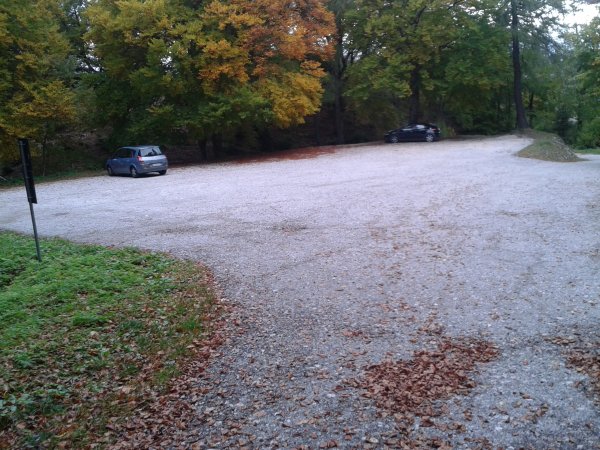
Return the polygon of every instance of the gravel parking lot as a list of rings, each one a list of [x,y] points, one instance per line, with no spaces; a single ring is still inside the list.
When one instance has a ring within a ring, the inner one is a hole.
[[[82,242],[147,248],[201,261],[213,270],[226,299],[234,305],[236,318],[230,337],[197,385],[205,394],[195,400],[197,415],[190,426],[165,437],[196,448],[263,448],[398,447],[402,445],[450,448],[600,448],[599,398],[591,378],[568,362],[572,347],[597,348],[600,337],[600,155],[577,163],[554,163],[519,158],[513,155],[530,141],[507,135],[496,138],[339,148],[322,154],[171,169],[166,176],[128,177],[99,177],[38,185],[35,210],[40,234]],[[433,348],[441,339],[486,341],[498,348],[498,356],[478,365],[469,390],[435,402],[442,414],[415,417],[408,429],[399,427],[397,418],[360,387],[367,368],[385,361],[409,361],[417,350]],[[0,191],[0,229],[31,233],[31,223],[24,190]]]

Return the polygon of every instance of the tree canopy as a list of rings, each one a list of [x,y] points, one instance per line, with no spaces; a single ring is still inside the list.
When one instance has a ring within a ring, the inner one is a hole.
[[[61,146],[66,136],[75,132],[100,134],[105,146],[153,142],[176,145],[194,145],[206,155],[207,145],[215,152],[238,145],[260,149],[264,137],[286,128],[289,139],[311,144],[312,127],[319,142],[338,142],[378,139],[384,129],[414,120],[436,121],[448,133],[493,133],[532,126],[561,134],[572,143],[584,146],[600,145],[600,56],[599,16],[584,26],[562,27],[559,20],[568,10],[565,0],[204,0],[5,0],[0,2],[0,167],[15,159],[17,137],[29,137],[40,154]]]

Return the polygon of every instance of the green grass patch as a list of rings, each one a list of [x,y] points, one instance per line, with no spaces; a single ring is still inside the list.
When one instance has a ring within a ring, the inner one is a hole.
[[[524,133],[526,137],[534,138],[534,142],[516,154],[521,157],[556,162],[575,162],[581,160],[567,144],[558,136],[554,134],[533,130],[529,130]]]
[[[10,233],[0,233],[0,448],[45,447],[86,447],[93,443],[108,444],[103,437],[111,424],[117,423],[144,401],[149,392],[163,389],[193,354],[195,346],[208,331],[207,316],[215,303],[207,272],[196,264],[171,258],[166,255],[142,252],[134,249],[119,249],[74,244],[58,239],[41,241],[43,261],[38,263],[33,238]]]
[[[58,172],[45,176],[41,176],[34,174],[34,180],[36,185],[39,184],[51,182],[84,178],[106,175],[106,171],[87,169],[89,170],[83,170],[77,171],[73,170]],[[20,173],[19,173],[9,177],[0,178],[0,190],[5,189],[14,188],[20,186],[24,186],[24,182]]]
[[[600,148],[588,148],[586,149],[575,149],[576,153],[581,154],[591,154],[600,155]]]

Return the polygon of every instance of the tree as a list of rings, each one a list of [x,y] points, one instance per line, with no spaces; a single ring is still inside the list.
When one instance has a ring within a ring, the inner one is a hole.
[[[431,73],[433,87],[426,97],[428,109],[436,111],[437,117],[443,117],[445,122],[453,128],[463,131],[489,134],[511,129],[513,120],[509,117],[510,113],[508,97],[511,91],[511,68],[506,48],[509,37],[505,28],[497,25],[487,10],[479,9],[479,14],[473,16],[461,29],[454,44],[443,53],[439,62]]]
[[[575,50],[575,60],[577,64],[577,74],[575,80],[577,84],[579,102],[576,116],[580,123],[580,128],[576,143],[582,147],[600,147],[600,104],[598,100],[600,96],[600,16],[596,16],[576,37]]]
[[[75,119],[74,95],[72,91],[69,58],[70,48],[68,42],[60,31],[59,24],[61,13],[57,3],[52,0],[24,0],[19,2],[1,3],[0,9],[0,154],[6,166],[17,157],[16,138],[23,137],[31,139],[41,148],[45,167],[49,141],[64,127],[72,123]]]
[[[521,130],[529,127],[525,112],[523,101],[522,77],[521,62],[521,55],[519,35],[520,22],[519,17],[519,12],[517,0],[510,0],[511,30],[512,51],[511,53],[512,57],[513,77],[513,90],[516,114],[516,127]]]
[[[325,75],[319,61],[328,57],[330,50],[326,38],[333,30],[332,17],[319,0],[307,0],[294,2],[257,0],[252,2],[237,0],[201,3],[181,0],[166,1],[162,0],[101,0],[87,10],[91,28],[87,36],[102,67],[102,73],[95,77],[101,96],[99,103],[107,118],[121,138],[136,139],[151,136],[173,139],[175,135],[196,141],[203,150],[206,140],[212,138],[217,151],[222,137],[249,123],[258,127],[271,123],[283,128],[303,122],[304,118],[318,110],[322,93],[321,78]]]
[[[553,40],[551,34],[558,26],[559,16],[565,12],[563,0],[510,0],[509,3],[500,3],[500,11],[507,10],[509,26],[511,31],[511,58],[513,70],[513,90],[516,118],[516,128],[521,129],[529,128],[525,106],[523,100],[524,95],[522,61],[522,47],[527,46],[540,49]]]
[[[348,16],[353,25],[351,33],[361,51],[351,71],[349,95],[358,107],[367,109],[369,104],[375,105],[379,111],[386,111],[396,121],[402,116],[413,122],[423,119],[422,102],[422,93],[432,88],[431,74],[435,69],[441,58],[442,54],[454,45],[464,21],[468,19],[468,13],[465,2],[444,0],[414,0],[402,1],[358,0],[355,8]]]
[[[336,31],[334,37],[335,50],[334,56],[326,66],[329,77],[328,88],[333,98],[334,112],[334,124],[336,136],[336,144],[342,144],[345,142],[344,119],[345,108],[344,95],[345,86],[347,81],[347,75],[349,66],[354,62],[357,50],[354,46],[352,41],[350,32],[351,24],[349,24],[346,16],[354,5],[354,0],[330,0],[327,7],[333,12],[335,19]]]

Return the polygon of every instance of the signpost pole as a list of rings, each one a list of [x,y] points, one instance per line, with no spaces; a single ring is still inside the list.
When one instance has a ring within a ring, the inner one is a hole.
[[[36,244],[37,258],[40,263],[42,261],[38,235],[35,217],[34,213],[33,204],[32,202],[29,202],[29,204],[31,215],[33,227],[35,242]]]
[[[38,261],[42,262],[38,235],[33,206],[33,203],[37,203],[37,199],[33,177],[30,153],[29,148],[29,143],[27,139],[18,139],[22,162],[23,174],[30,210],[32,221]]]

